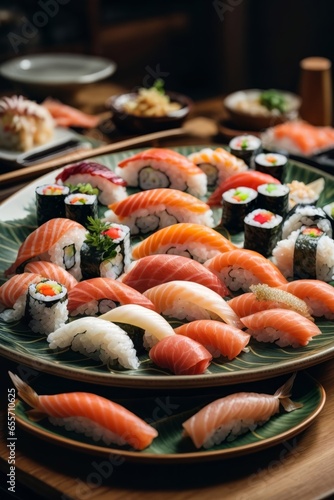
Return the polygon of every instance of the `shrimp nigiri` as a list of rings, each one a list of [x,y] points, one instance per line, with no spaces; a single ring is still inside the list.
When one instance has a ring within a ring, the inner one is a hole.
[[[158,434],[157,430],[133,413],[120,405],[96,394],[84,392],[76,392],[51,395],[39,395],[15,374],[9,372],[10,377],[16,388],[20,397],[33,408],[27,412],[32,419],[37,420],[48,417],[52,424],[65,426],[66,430],[74,430],[94,439],[94,441],[102,440],[108,445],[115,443],[119,445],[128,445],[137,450],[141,450],[149,446]]]
[[[302,407],[302,404],[290,401],[290,395],[295,377],[295,373],[290,379],[272,395],[263,393],[245,392],[234,393],[214,401],[208,404],[182,424],[184,429],[184,437],[189,436],[193,442],[196,448],[209,448],[219,444],[227,438],[227,440],[233,440],[239,435],[254,429],[259,425],[263,424],[279,411],[280,403],[286,411],[290,412]]]

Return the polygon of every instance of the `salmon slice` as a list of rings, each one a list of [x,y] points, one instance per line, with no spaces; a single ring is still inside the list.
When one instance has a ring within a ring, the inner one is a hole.
[[[158,366],[169,370],[178,375],[196,375],[204,373],[212,359],[212,355],[199,343],[187,337],[179,335],[167,337],[161,340],[150,349],[149,354],[150,359]]]
[[[184,324],[174,329],[176,334],[183,335],[192,339],[198,342],[208,349],[212,353],[215,358],[221,355],[225,356],[230,360],[232,360],[242,352],[250,341],[250,335],[239,329],[219,321],[211,320],[196,320],[185,324]]]
[[[274,342],[281,347],[291,346],[294,347],[306,346],[314,336],[321,334],[321,331],[317,325],[308,319],[293,311],[280,308],[270,309],[258,312],[246,317],[242,317],[241,321],[247,329],[247,332],[258,341],[267,342]]]
[[[54,263],[45,261],[35,261],[33,262],[29,262],[24,268],[25,272],[33,273],[37,273],[49,279],[54,280],[62,284],[66,287],[68,291],[75,286],[79,281],[67,271],[58,265]]]
[[[287,283],[287,279],[283,275],[279,269],[269,260],[257,252],[245,249],[237,249],[217,255],[203,264],[218,276],[225,284],[228,288],[235,291],[241,289],[247,292],[252,284],[264,283],[272,287],[276,287]]]
[[[225,300],[215,292],[200,284],[186,281],[172,281],[167,283],[159,285],[145,291],[144,295],[152,301],[156,308],[157,312],[170,317],[181,319],[186,319],[190,321],[197,319],[217,319],[240,329],[241,325],[239,318]]]
[[[195,282],[204,285],[223,297],[229,295],[228,289],[219,279],[215,274],[210,271],[202,264],[187,257],[165,254],[156,254],[147,256],[133,262],[127,273],[124,274],[118,279],[123,283],[137,290],[142,293],[148,289],[160,284],[175,280]]]
[[[76,108],[65,104],[59,101],[54,99],[48,98],[42,103],[43,107],[47,109],[50,113],[58,126],[67,127],[94,128],[98,125],[100,121],[100,117],[85,113]]]
[[[35,283],[37,283],[44,277],[39,274],[30,272],[26,272],[21,274],[15,275],[6,281],[0,288],[0,303],[8,308],[12,308],[13,306],[21,296],[27,293],[29,285]]]
[[[76,315],[82,309],[88,308],[89,304],[93,301],[100,302],[106,300],[114,302],[114,306],[128,304],[137,304],[150,309],[154,310],[154,305],[150,300],[132,287],[111,278],[105,277],[96,277],[79,282],[76,286],[71,289],[68,294],[68,310],[71,315]],[[98,306],[95,307],[99,310]]]
[[[312,315],[318,317],[324,316],[329,319],[334,319],[334,289],[332,285],[323,281],[314,279],[299,279],[280,286],[280,289],[284,290],[293,294],[304,301],[305,301],[309,308]]]
[[[206,260],[221,252],[224,252],[236,248],[232,242],[215,230],[209,227],[194,223],[181,223],[183,222],[160,229],[133,247],[132,255],[134,259],[139,259],[148,255],[170,253],[187,256],[197,260],[202,263]]]

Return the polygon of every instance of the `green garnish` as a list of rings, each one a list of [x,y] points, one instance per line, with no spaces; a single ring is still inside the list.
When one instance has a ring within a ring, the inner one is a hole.
[[[269,110],[273,110],[276,109],[282,113],[286,112],[287,108],[287,103],[283,93],[280,92],[274,89],[270,89],[270,90],[263,91],[260,95],[260,103],[264,106]]]
[[[94,219],[91,215],[87,217],[88,222],[87,226],[88,232],[86,235],[85,243],[91,247],[95,248],[102,254],[107,254],[108,258],[113,257],[116,255],[115,247],[118,245],[108,234],[108,230],[110,229],[111,225],[98,219]]]
[[[70,193],[79,193],[91,195],[97,195],[99,194],[99,190],[98,188],[94,188],[90,183],[80,183],[75,185],[69,184],[64,184],[70,189]]]
[[[165,85],[163,80],[161,79],[157,79],[154,83],[152,87],[153,88],[155,88],[159,93],[164,94],[165,94],[165,92],[164,85]]]
[[[240,145],[242,150],[246,150],[248,148],[249,144],[248,140],[247,139],[243,139]]]

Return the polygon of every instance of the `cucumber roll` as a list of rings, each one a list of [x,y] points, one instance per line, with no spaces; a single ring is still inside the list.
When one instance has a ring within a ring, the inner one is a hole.
[[[255,170],[271,175],[277,179],[281,182],[283,182],[285,176],[286,166],[288,162],[287,157],[281,154],[275,153],[261,153],[256,155],[254,161]]]
[[[88,231],[80,251],[82,279],[87,279],[97,277],[108,277],[116,280],[122,273],[126,272],[131,260],[130,231],[129,227],[121,224],[115,223],[103,222],[99,219],[94,219],[88,216]]]
[[[287,238],[292,232],[304,226],[316,226],[332,238],[333,234],[331,221],[325,211],[321,207],[317,207],[314,205],[296,205],[289,211],[284,220],[282,234],[283,239]]]
[[[258,193],[257,204],[258,208],[262,208],[270,211],[280,215],[284,218],[289,210],[289,189],[287,185],[281,184],[268,183],[260,185],[257,189]]]
[[[65,205],[65,217],[75,221],[81,224],[86,227],[88,223],[88,217],[98,218],[98,204],[96,195],[91,195],[78,193],[74,193],[67,196],[64,201]]]
[[[222,214],[221,225],[227,229],[232,234],[238,233],[244,230],[244,219],[247,214],[255,208],[258,194],[254,189],[242,186],[235,189],[231,189],[223,193],[222,198]]]
[[[51,219],[56,218],[61,218],[65,217],[65,209],[64,202],[65,198],[69,193],[69,187],[65,186],[61,186],[56,184],[46,184],[37,187],[35,191],[36,202],[37,224],[39,226]]]
[[[277,243],[280,240],[282,231],[282,224],[283,218],[279,215],[267,210],[261,209],[255,209],[246,216],[244,220],[244,248],[255,251],[261,254],[265,257],[269,257]]]
[[[41,281],[29,285],[28,290],[26,303],[25,316],[29,326],[33,332],[47,335],[66,323],[68,319],[68,314],[67,305],[68,299],[66,287],[56,281],[47,279],[42,279]]]
[[[253,161],[254,157],[258,154],[262,146],[261,140],[257,137],[253,135],[241,135],[233,138],[229,143],[230,151],[233,155],[245,161],[248,166],[253,167]]]

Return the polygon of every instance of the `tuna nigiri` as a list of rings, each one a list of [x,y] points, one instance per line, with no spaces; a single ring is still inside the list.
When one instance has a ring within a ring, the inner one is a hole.
[[[5,271],[5,276],[10,276],[18,272],[22,271],[22,264],[26,264],[29,260],[45,260],[53,262],[68,270],[76,279],[81,279],[80,260],[80,249],[86,236],[86,230],[84,226],[74,221],[63,218],[57,218],[47,221],[31,233],[20,246],[18,252],[15,262]]]
[[[241,318],[243,325],[247,328],[247,332],[258,341],[263,342],[274,342],[281,347],[291,346],[294,347],[306,346],[314,336],[321,334],[321,331],[317,325],[310,320],[304,317],[295,311],[279,308],[275,308],[261,311]]]
[[[275,265],[269,260],[255,251],[243,249],[237,249],[217,255],[203,264],[218,276],[230,290],[235,291],[241,289],[247,292],[252,284],[265,283],[272,287],[276,287],[287,283],[287,280]]]
[[[150,255],[133,262],[127,272],[122,275],[119,279],[122,283],[126,284],[142,293],[148,289],[160,284],[166,283],[174,280],[187,281],[199,283],[211,289],[223,297],[229,295],[227,287],[221,282],[217,276],[210,271],[202,264],[187,257],[165,254],[158,254],[156,255]]]
[[[173,335],[165,338],[161,340],[150,349],[149,354],[150,359],[159,367],[168,369],[177,375],[195,375],[204,373],[213,357],[208,350],[204,348],[201,344],[187,337],[179,335]]]
[[[302,404],[293,402],[289,399],[295,377],[294,374],[287,382],[272,395],[263,393],[247,392],[241,392],[228,395],[222,398],[218,399],[207,405],[183,423],[184,433],[185,437],[189,436],[193,442],[196,448],[209,448],[220,443],[226,439],[231,441],[240,435],[250,430],[254,430],[258,425],[262,425],[278,412],[281,403],[285,411],[289,412],[300,408]]]
[[[196,320],[184,324],[174,329],[176,334],[183,335],[197,341],[209,350],[214,357],[225,356],[230,360],[234,359],[237,356],[243,351],[249,342],[251,336],[240,329],[219,321],[211,320]]]
[[[56,183],[61,185],[64,184],[69,184],[74,185],[84,183],[89,183],[93,187],[99,189],[98,199],[100,203],[107,206],[111,203],[117,202],[127,197],[126,186],[126,182],[107,167],[99,163],[92,161],[82,161],[82,162],[71,164],[64,168],[56,177]]]
[[[106,220],[123,224],[129,226],[132,234],[136,234],[140,233],[144,234],[181,222],[189,222],[201,224],[212,228],[214,224],[212,211],[208,205],[194,196],[175,189],[165,188],[157,188],[136,193],[129,196],[124,200],[109,205],[110,210],[105,212],[105,216]]]
[[[243,160],[238,158],[225,149],[220,147],[215,149],[209,148],[204,148],[199,151],[190,154],[188,158],[206,174],[208,186],[216,187],[232,175],[248,170],[248,166]]]
[[[308,306],[312,315],[312,316],[319,317],[323,316],[332,320],[334,319],[334,289],[332,285],[323,281],[311,279],[299,279],[280,286],[281,289],[291,293],[305,302]]]
[[[195,196],[200,197],[204,196],[207,192],[207,179],[205,173],[185,156],[173,150],[166,148],[153,148],[143,151],[121,161],[115,171],[120,176],[126,181],[128,186],[138,187],[142,190],[157,188],[169,188],[176,189],[187,192]]]
[[[157,312],[169,317],[181,319],[186,319],[190,321],[198,319],[217,319],[238,328],[241,326],[239,318],[234,312],[223,298],[215,292],[200,284],[186,281],[172,281],[167,283],[159,285],[145,291],[144,295],[152,301],[156,308]]]
[[[79,281],[67,271],[57,264],[51,262],[43,261],[34,261],[28,263],[24,268],[25,272],[33,273],[37,273],[49,279],[57,281],[65,286],[69,290],[75,286]]]
[[[137,304],[150,309],[154,309],[153,303],[138,291],[132,287],[111,278],[106,278],[98,277],[85,280],[80,282],[73,288],[69,291],[68,298],[68,309],[71,316],[84,315],[93,316],[102,314],[120,305],[129,304]]]
[[[247,170],[247,171],[235,174],[231,176],[221,183],[211,195],[207,201],[208,205],[213,206],[221,206],[222,202],[222,194],[226,191],[242,186],[251,188],[257,190],[257,187],[262,184],[272,183],[280,184],[279,180],[269,174],[268,174],[253,170]]]
[[[137,450],[141,450],[150,445],[159,432],[136,415],[121,405],[93,393],[81,392],[64,393],[51,395],[39,395],[16,375],[9,372],[10,377],[18,392],[18,396],[33,408],[27,412],[30,418],[37,421],[47,416],[54,425],[62,425],[68,430],[72,430],[90,437],[95,441],[101,440],[106,444],[128,445]]]
[[[0,310],[3,309],[0,313],[0,318],[6,321],[13,321],[22,318],[25,312],[27,294],[29,285],[33,283],[38,283],[42,278],[41,274],[26,272],[21,274],[15,275],[5,282],[0,288]]]
[[[189,257],[202,263],[220,253],[236,248],[232,242],[215,230],[209,227],[194,223],[181,222],[161,229],[155,232],[133,247],[132,255],[135,260],[145,256],[155,254],[174,254]]]

